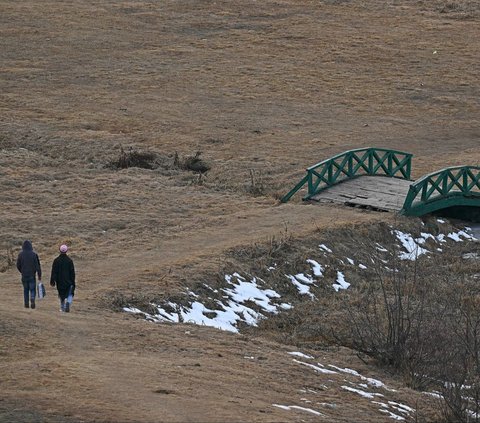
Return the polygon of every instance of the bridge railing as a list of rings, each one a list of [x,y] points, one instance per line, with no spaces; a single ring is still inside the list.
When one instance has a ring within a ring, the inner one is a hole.
[[[426,175],[414,182],[410,187],[401,212],[406,215],[412,215],[419,216],[430,212],[440,208],[444,208],[453,205],[478,205],[480,208],[480,167],[476,166],[460,166],[442,169]],[[437,208],[431,205],[436,202],[439,203]]]
[[[299,190],[306,184],[308,189],[308,192],[304,199],[308,199],[325,189],[345,180],[355,178],[362,175],[395,177],[410,180],[412,154],[398,151],[379,148],[362,148],[344,152],[314,165],[306,169],[307,173],[298,184],[281,199],[282,202],[286,202]]]

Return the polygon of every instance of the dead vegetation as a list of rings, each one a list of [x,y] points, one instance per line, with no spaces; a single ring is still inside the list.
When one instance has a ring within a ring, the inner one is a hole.
[[[478,163],[478,56],[474,53],[478,36],[478,4],[475,0],[429,1],[327,0],[163,2],[99,1],[93,2],[6,0],[2,2],[0,157],[1,236],[5,241],[32,237],[44,263],[49,263],[61,238],[73,240],[79,267],[78,313],[60,319],[56,298],[49,296],[34,318],[21,308],[18,275],[6,250],[0,246],[1,286],[0,338],[8,330],[8,343],[1,343],[0,420],[77,421],[233,421],[316,420],[316,416],[273,409],[271,404],[291,399],[292,390],[301,389],[308,375],[295,369],[285,368],[282,360],[246,363],[244,355],[270,356],[287,347],[267,338],[320,351],[339,351],[335,338],[321,324],[343,321],[344,309],[327,285],[318,288],[319,305],[305,300],[297,311],[268,320],[250,339],[203,328],[148,325],[119,312],[126,303],[148,308],[151,301],[192,301],[182,289],[190,283],[200,294],[203,282],[224,288],[220,270],[201,276],[193,271],[187,278],[175,270],[167,285],[158,282],[169,266],[200,260],[203,266],[216,262],[224,250],[244,244],[253,247],[227,255],[223,272],[239,271],[271,278],[290,301],[298,300],[298,293],[284,281],[284,272],[308,271],[305,261],[318,240],[306,241],[305,250],[289,237],[273,237],[286,221],[295,234],[311,232],[315,224],[326,241],[343,254],[352,254],[348,239],[357,240],[354,260],[369,259],[353,232],[368,236],[369,226],[352,226],[353,222],[373,222],[372,213],[327,206],[306,206],[298,199],[280,207],[272,199],[290,190],[305,167],[348,149],[373,145],[414,152],[416,177],[448,165]],[[369,421],[386,421],[377,410],[363,409],[339,390],[321,391],[332,403],[352,404],[332,410],[332,421],[356,421],[359,408]],[[174,166],[176,150],[179,164],[199,150],[210,168],[207,173]],[[178,393],[164,402],[150,396],[160,379],[172,384]],[[328,282],[335,278],[334,265],[346,271],[348,264],[326,257]],[[202,366],[195,375],[177,366],[202,359]],[[61,404],[54,400],[60,391],[70,391],[72,400]],[[388,227],[371,232],[373,241],[382,243]],[[351,282],[361,287],[362,278],[352,273]],[[268,273],[263,266],[277,263],[277,268]],[[107,291],[114,292],[104,301],[97,300]],[[338,232],[322,229],[346,225]],[[61,353],[65,367],[53,358]],[[205,389],[192,389],[202,379]],[[120,161],[119,144],[126,148]],[[284,380],[272,380],[280,371]],[[451,269],[463,269],[460,261]],[[350,353],[345,365],[354,362]]]

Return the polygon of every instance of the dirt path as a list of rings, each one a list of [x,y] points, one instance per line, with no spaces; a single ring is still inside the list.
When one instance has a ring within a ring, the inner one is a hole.
[[[2,290],[0,305],[2,343],[0,371],[3,376],[1,382],[3,397],[0,403],[0,419],[7,421],[11,419],[97,421],[218,421],[249,420],[276,421],[284,419],[283,411],[271,407],[271,403],[287,401],[292,387],[284,384],[284,378],[292,376],[277,371],[289,361],[282,346],[201,327],[148,324],[129,315],[113,313],[98,307],[98,295],[114,286],[131,283],[144,268],[146,263],[155,263],[147,268],[150,272],[160,271],[179,264],[187,264],[205,260],[212,264],[225,249],[264,240],[280,231],[286,219],[299,233],[311,231],[313,227],[339,225],[355,220],[378,219],[377,215],[346,209],[339,210],[336,222],[318,215],[321,208],[292,204],[264,210],[238,219],[225,227],[181,237],[151,247],[145,251],[129,252],[127,257],[113,255],[106,260],[78,260],[79,288],[71,314],[59,313],[54,291],[49,288],[47,298],[38,302],[37,310],[22,309],[21,285],[14,269],[0,275]],[[244,357],[253,357],[267,357],[255,366]],[[45,281],[50,275],[46,267]],[[155,280],[149,280],[146,284],[155,284]],[[144,289],[139,281],[137,289]],[[33,398],[34,404],[25,406]]]

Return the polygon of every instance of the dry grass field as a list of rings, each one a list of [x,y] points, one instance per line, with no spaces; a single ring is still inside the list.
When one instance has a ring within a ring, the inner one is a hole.
[[[480,6],[476,0],[257,0],[68,1],[0,0],[0,421],[113,421],[318,421],[319,416],[271,407],[290,403],[291,393],[310,385],[321,390],[319,378],[291,364],[288,346],[255,336],[230,334],[203,327],[154,325],[105,307],[112,292],[172,295],[196,275],[219,271],[225,250],[268,240],[286,228],[299,239],[315,229],[392,219],[389,215],[323,205],[303,205],[299,195],[285,205],[277,202],[303,175],[304,168],[343,150],[373,145],[414,153],[414,177],[452,164],[480,164]],[[78,292],[71,315],[59,314],[53,289],[36,310],[23,310],[19,276],[12,264],[24,239],[31,239],[43,263],[46,281],[59,244],[67,241],[78,272]],[[338,404],[323,421],[362,422],[390,421],[388,416],[358,402],[346,391],[327,390],[324,401]],[[156,158],[155,169],[114,169],[121,150],[152,153]],[[375,372],[348,350],[320,354],[328,363]],[[182,161],[199,152],[211,168],[203,177],[175,165],[175,153]],[[385,373],[377,376],[399,390],[398,396],[414,406],[416,395]]]

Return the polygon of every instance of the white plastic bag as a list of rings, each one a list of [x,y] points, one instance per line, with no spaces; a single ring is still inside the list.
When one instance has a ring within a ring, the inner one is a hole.
[[[38,298],[41,299],[45,297],[46,295],[46,290],[44,284],[40,281],[39,280],[37,289],[38,293]]]

